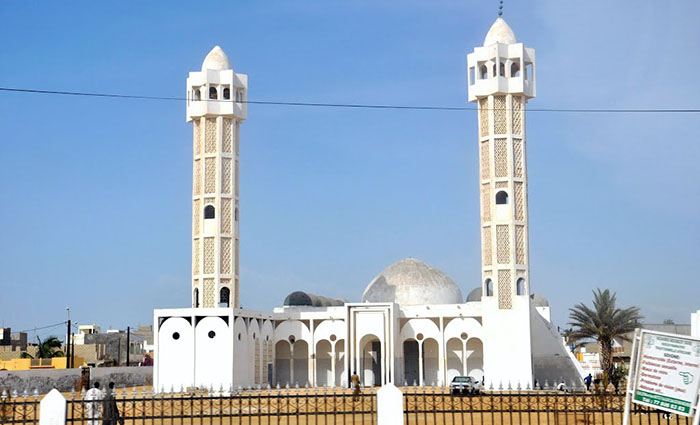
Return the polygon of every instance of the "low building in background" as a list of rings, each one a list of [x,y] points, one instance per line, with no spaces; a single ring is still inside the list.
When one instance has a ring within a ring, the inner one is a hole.
[[[7,327],[8,328],[0,328],[0,351],[26,351],[28,346],[27,333],[25,332],[20,332],[12,333],[11,328]]]

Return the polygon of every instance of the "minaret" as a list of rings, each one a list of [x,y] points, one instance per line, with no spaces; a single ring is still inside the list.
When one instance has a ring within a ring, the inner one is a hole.
[[[203,62],[201,72],[190,72],[187,81],[187,121],[193,122],[193,159],[192,290],[192,306],[208,308],[215,307],[239,307],[239,126],[247,117],[247,75],[234,73],[226,53],[217,45],[209,53]]]
[[[517,42],[513,32],[504,19],[499,16],[488,32],[482,47],[476,47],[468,57],[468,81],[469,101],[478,104],[478,138],[480,169],[479,176],[481,207],[482,273],[482,304],[484,308],[484,327],[491,343],[484,347],[485,370],[486,380],[498,385],[500,381],[520,381],[523,386],[532,381],[532,366],[530,342],[530,292],[529,269],[525,108],[527,101],[535,96],[535,51]]]

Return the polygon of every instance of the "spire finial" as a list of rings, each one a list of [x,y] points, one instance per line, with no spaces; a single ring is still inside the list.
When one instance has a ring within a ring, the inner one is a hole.
[[[500,3],[498,12],[498,16],[501,17],[503,13],[503,0],[500,0]]]

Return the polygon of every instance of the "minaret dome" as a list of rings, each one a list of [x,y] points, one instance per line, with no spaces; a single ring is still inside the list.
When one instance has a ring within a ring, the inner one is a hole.
[[[218,71],[225,70],[231,70],[232,68],[228,57],[220,46],[216,45],[208,54],[205,58],[202,65],[202,71],[208,70],[214,70]]]
[[[509,44],[514,44],[518,42],[513,31],[507,23],[502,17],[498,17],[492,25],[485,38],[483,46],[485,47],[496,43]]]

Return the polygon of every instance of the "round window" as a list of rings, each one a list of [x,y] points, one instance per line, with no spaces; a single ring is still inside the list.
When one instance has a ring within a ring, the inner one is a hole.
[[[331,335],[330,335],[329,339],[331,340],[329,341],[334,341],[336,340],[336,336],[337,335],[333,334]]]
[[[292,335],[288,337],[290,338],[289,339],[290,343],[292,343],[292,345],[295,341],[295,337]]]
[[[463,333],[465,332],[461,333],[460,337],[462,340],[466,340],[468,336],[467,333]]]
[[[215,333],[214,331],[209,331],[208,333],[208,337],[212,339],[214,338],[216,334]]]
[[[174,332],[172,335],[172,337],[174,340],[178,340],[180,338],[180,334],[178,332]]]
[[[420,341],[424,338],[423,334],[422,333],[418,333],[416,337],[417,340]]]

